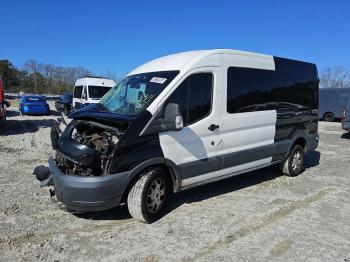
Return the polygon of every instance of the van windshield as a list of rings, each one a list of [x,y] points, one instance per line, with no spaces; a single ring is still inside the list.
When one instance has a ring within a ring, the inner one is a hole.
[[[89,85],[88,88],[89,93],[89,97],[92,99],[99,99],[103,97],[111,88],[112,87],[102,86],[93,86]]]
[[[174,78],[178,75],[179,71],[163,71],[161,72],[155,72],[145,73],[127,76],[124,78],[101,99],[99,103],[112,112],[125,115],[136,115],[143,111],[164,89]]]

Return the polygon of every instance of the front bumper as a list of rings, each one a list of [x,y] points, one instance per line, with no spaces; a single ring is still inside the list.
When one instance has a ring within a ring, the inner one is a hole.
[[[66,175],[60,171],[52,157],[49,160],[50,177],[41,185],[52,185],[54,186],[57,199],[61,202],[68,208],[72,210],[85,212],[90,211],[96,211],[108,209],[119,205],[122,197],[122,191],[121,193],[122,186],[129,173],[130,172],[125,172],[106,176],[94,177],[83,177]]]

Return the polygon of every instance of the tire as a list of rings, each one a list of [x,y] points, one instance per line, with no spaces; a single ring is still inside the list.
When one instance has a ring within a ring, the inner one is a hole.
[[[304,151],[303,147],[299,145],[295,145],[287,158],[281,166],[281,172],[287,176],[296,176],[303,172],[305,170],[304,165]]]
[[[166,203],[169,197],[170,193],[170,184],[168,179],[164,172],[161,168],[152,168],[143,173],[139,179],[133,185],[130,190],[127,198],[128,210],[132,217],[142,222],[151,223],[159,219],[163,215]]]
[[[4,131],[5,129],[5,127],[6,117],[2,118],[4,119],[0,119],[0,132]]]
[[[328,112],[326,113],[325,113],[323,118],[325,122],[333,122],[335,119],[335,117],[333,113],[329,112]]]

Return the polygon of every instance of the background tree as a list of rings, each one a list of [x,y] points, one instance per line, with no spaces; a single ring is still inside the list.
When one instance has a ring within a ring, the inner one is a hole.
[[[4,82],[7,87],[17,87],[20,85],[20,81],[18,78],[19,71],[17,70],[9,60],[0,60],[0,76],[2,76]]]
[[[338,66],[336,67],[329,67],[322,70],[319,77],[320,79],[320,87],[325,88],[349,88],[350,86],[350,72],[346,69],[344,67]]]
[[[50,64],[46,64],[32,59],[25,62],[22,70],[16,69],[9,60],[0,60],[0,74],[7,84],[6,88],[6,92],[10,92],[17,93],[21,91],[28,94],[32,93],[45,94],[61,94],[66,91],[72,92],[75,81],[79,78],[89,75],[93,75],[92,72],[82,67],[63,67]],[[116,75],[110,70],[106,74],[110,78],[115,79]]]

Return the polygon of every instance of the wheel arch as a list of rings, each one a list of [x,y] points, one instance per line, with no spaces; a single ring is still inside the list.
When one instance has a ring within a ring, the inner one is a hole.
[[[158,157],[150,159],[144,161],[133,168],[128,176],[124,182],[121,189],[122,195],[122,202],[125,203],[127,198],[127,196],[131,186],[141,177],[143,171],[150,168],[155,167],[160,167],[164,169],[167,173],[167,175],[170,179],[174,193],[178,192],[181,185],[181,176],[180,171],[176,164],[172,161],[168,159],[161,157]]]
[[[291,141],[291,142],[288,148],[286,156],[288,156],[295,145],[300,145],[304,148],[304,152],[307,152],[308,148],[308,140],[306,134],[302,133],[304,132],[299,132],[297,133],[296,133]]]

